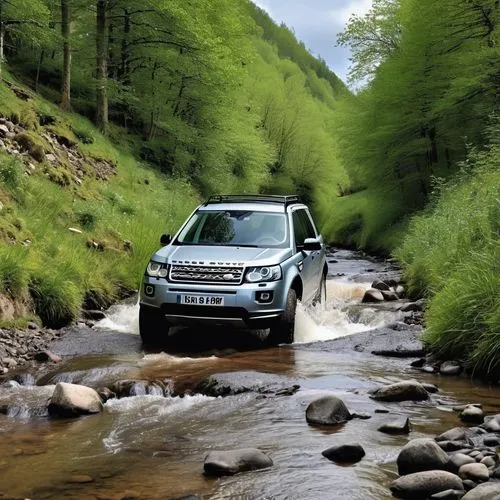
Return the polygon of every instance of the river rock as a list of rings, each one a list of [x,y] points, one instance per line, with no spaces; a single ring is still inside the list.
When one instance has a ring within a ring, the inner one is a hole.
[[[450,459],[446,453],[440,448],[434,440],[427,438],[421,438],[409,441],[402,449],[399,454],[397,460],[398,470],[400,475],[405,475],[423,471],[436,470],[448,470]]]
[[[214,374],[205,379],[193,388],[193,392],[212,397],[228,396],[251,392],[270,395],[287,395],[295,393],[300,387],[295,380],[284,376],[265,373],[254,371],[243,371],[239,372]]]
[[[50,361],[54,363],[58,363],[62,361],[61,357],[53,353],[49,350],[44,350],[37,352],[34,356],[35,360],[39,361],[40,362],[46,362]]]
[[[460,467],[458,474],[463,480],[469,479],[477,483],[485,482],[489,480],[489,473],[488,469],[485,464],[477,463],[468,463],[470,464],[465,464]]]
[[[479,424],[483,423],[484,419],[484,413],[482,409],[477,407],[473,405],[468,405],[459,415],[459,417],[464,423]]]
[[[468,492],[463,498],[463,500],[500,500],[500,482],[493,482],[481,484],[476,487]]]
[[[462,482],[459,477],[449,472],[438,470],[431,470],[415,473],[403,476],[393,482],[390,488],[394,496],[398,498],[421,500],[434,494],[449,490],[463,490]]]
[[[440,374],[445,375],[458,375],[461,371],[461,366],[458,362],[452,361],[446,361],[440,365]]]
[[[50,415],[61,417],[77,417],[81,415],[98,413],[102,411],[103,407],[101,399],[96,391],[88,387],[74,384],[60,382],[57,383],[48,408]]]
[[[435,494],[430,497],[431,499],[436,500],[459,500],[465,495],[465,491],[463,490],[455,490],[449,489],[451,490],[446,490]]]
[[[463,453],[456,453],[456,454],[451,455],[450,460],[454,467],[457,471],[461,468],[460,467],[467,464],[476,463],[475,459]]]
[[[388,284],[384,282],[379,280],[374,280],[371,286],[372,289],[374,289],[382,291],[389,291],[392,289],[391,288]]]
[[[494,436],[489,436],[484,438],[484,445],[490,447],[495,447],[500,446],[500,437]]]
[[[438,444],[443,450],[447,452],[451,452],[461,450],[470,445],[466,445],[464,442],[460,441],[439,441]]]
[[[381,387],[372,392],[371,397],[377,400],[394,402],[407,401],[416,401],[428,399],[429,395],[425,388],[419,383],[415,381],[404,381]]]
[[[106,318],[106,316],[104,312],[99,310],[84,310],[82,313],[82,317],[85,319],[89,320],[98,321],[102,320]]]
[[[384,300],[389,301],[395,301],[399,300],[399,297],[397,293],[391,290],[382,290],[381,292],[384,298]]]
[[[209,453],[206,457],[204,463],[204,473],[211,476],[218,476],[233,475],[240,472],[261,469],[271,467],[273,464],[272,460],[260,450],[248,448],[250,449],[244,449],[225,451],[214,451]]]
[[[423,311],[424,303],[424,301],[425,300],[421,299],[415,302],[411,302],[402,306],[400,310],[403,312],[419,312]]]
[[[464,441],[467,439],[468,429],[463,427],[456,427],[447,431],[436,437],[436,441]]]
[[[500,414],[485,419],[485,422],[483,426],[487,431],[492,432],[500,432]]]
[[[348,444],[337,446],[332,447],[327,449],[322,452],[322,455],[332,461],[340,463],[353,463],[358,462],[365,456],[365,452],[362,446],[356,443],[357,444]]]
[[[404,434],[408,434],[410,431],[410,421],[408,417],[404,420],[395,421],[384,424],[378,428],[379,431],[384,433],[393,435]]]
[[[306,412],[306,420],[309,424],[322,425],[333,425],[340,424],[352,419],[352,416],[343,401],[339,398],[335,396],[325,396],[311,402],[308,406]]]
[[[492,457],[494,456],[485,456],[480,462],[480,463],[485,465],[487,468],[494,467],[496,464],[496,460]]]
[[[497,467],[497,468],[492,471],[491,470],[490,476],[491,478],[496,479],[500,479],[500,467]]]
[[[377,303],[382,302],[384,301],[384,297],[381,291],[374,289],[368,289],[365,293],[362,300],[362,303]]]

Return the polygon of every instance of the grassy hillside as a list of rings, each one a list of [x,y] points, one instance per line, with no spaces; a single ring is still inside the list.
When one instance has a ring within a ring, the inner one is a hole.
[[[40,163],[30,156],[34,152],[13,141],[25,153],[11,155],[0,149],[0,292],[15,299],[17,309],[14,314],[4,310],[4,323],[20,315],[36,314],[48,326],[60,326],[75,318],[83,304],[88,308],[104,307],[127,292],[136,289],[148,258],[158,245],[158,237],[165,231],[174,231],[201,198],[186,181],[165,176],[137,160],[134,154],[135,138],[126,136],[119,128],[112,129],[108,137],[103,137],[88,120],[76,114],[64,113],[56,106],[34,94],[27,101],[17,98],[14,90],[26,91],[16,82],[8,78],[12,88],[0,83],[0,116],[19,124],[17,138],[23,134],[31,136],[46,154],[58,156],[55,165],[45,158]],[[72,146],[68,149],[53,146],[45,137],[49,131],[55,131],[57,137],[70,138]],[[68,151],[81,152],[85,160],[80,178],[75,172],[75,163],[68,158]],[[112,167],[106,180],[100,178],[100,173],[93,166],[95,158],[108,161]]]

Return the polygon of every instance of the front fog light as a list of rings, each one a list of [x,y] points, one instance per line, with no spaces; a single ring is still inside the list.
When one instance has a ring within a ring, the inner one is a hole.
[[[146,285],[144,288],[144,292],[146,296],[151,297],[153,297],[155,293],[155,287],[152,285]]]

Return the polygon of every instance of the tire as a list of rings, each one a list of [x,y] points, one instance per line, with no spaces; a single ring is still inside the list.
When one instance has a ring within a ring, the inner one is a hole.
[[[277,321],[276,324],[271,327],[269,334],[267,338],[269,344],[274,346],[281,344],[290,344],[294,342],[295,323],[297,304],[297,295],[295,290],[290,289],[287,296],[287,301],[285,311]]]
[[[159,309],[149,307],[140,305],[139,314],[139,330],[142,341],[144,345],[155,345],[167,343],[168,333],[170,328],[164,317]]]
[[[326,278],[323,274],[321,280],[321,281],[317,292],[313,301],[313,306],[315,307],[320,306],[324,309],[326,306],[327,295],[326,290]]]

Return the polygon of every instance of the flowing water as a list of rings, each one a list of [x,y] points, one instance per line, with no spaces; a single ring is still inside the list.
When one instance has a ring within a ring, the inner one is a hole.
[[[355,350],[337,350],[323,341],[377,328],[400,321],[402,317],[395,307],[360,306],[359,302],[370,280],[356,275],[385,271],[385,264],[360,259],[348,251],[335,253],[336,263],[331,264],[332,279],[328,283],[328,302],[323,309],[309,311],[301,307],[298,312],[296,344],[289,348],[258,349],[251,342],[237,349],[230,343],[224,347],[195,349],[183,354],[143,353],[137,340],[137,305],[116,306],[98,327],[81,334],[90,343],[102,343],[104,353],[67,358],[54,369],[34,379],[37,385],[21,386],[12,380],[0,388],[0,408],[6,408],[6,415],[0,415],[0,493],[36,499],[80,498],[99,499],[115,498],[166,499],[192,494],[211,499],[389,499],[388,485],[395,476],[394,460],[408,437],[382,435],[376,430],[381,424],[399,417],[410,417],[413,425],[411,437],[432,436],[458,424],[457,417],[449,408],[457,402],[481,402],[487,412],[500,412],[500,391],[462,378],[442,378],[413,371],[408,360],[375,357]],[[56,382],[65,381],[100,387],[125,379],[157,382],[132,385],[129,397],[108,400],[103,414],[67,421],[46,418],[46,403]],[[183,397],[172,395],[171,387],[192,387],[209,375],[222,372],[253,372],[256,381],[265,373],[298,383],[301,390],[290,396],[263,396],[251,392],[219,399],[187,392]],[[269,454],[275,464],[272,468],[215,480],[202,474],[204,456],[211,450],[239,448],[257,447]],[[430,403],[379,404],[368,398],[367,392],[378,384],[416,377],[439,384],[441,391]],[[341,397],[350,409],[371,414],[371,420],[354,420],[336,428],[314,428],[305,423],[306,405],[319,395],[332,392]],[[355,466],[341,467],[322,457],[321,452],[335,443],[359,442],[366,449],[366,457]],[[128,349],[107,349],[123,339]],[[194,337],[206,341],[206,330],[194,331]],[[375,413],[380,408],[389,409],[390,415]],[[238,337],[238,333],[230,332],[230,340]]]

